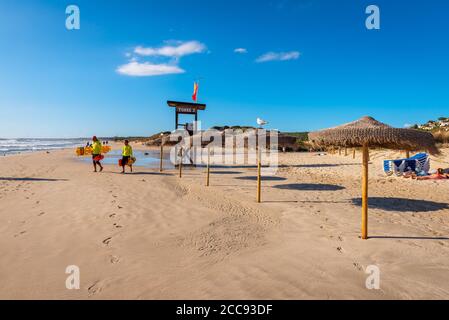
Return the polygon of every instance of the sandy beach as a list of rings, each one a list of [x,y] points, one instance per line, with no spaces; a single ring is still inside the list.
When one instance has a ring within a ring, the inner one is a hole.
[[[360,152],[356,156],[332,155],[319,156],[315,153],[280,153],[280,167],[276,176],[263,181],[262,204],[256,203],[256,169],[241,166],[212,169],[210,188],[205,186],[204,169],[185,169],[183,178],[179,179],[175,170],[159,173],[157,169],[135,167],[134,174],[121,175],[119,166],[106,165],[103,173],[93,173],[91,165],[76,158],[72,149],[15,155],[0,158],[0,288],[0,299],[449,299],[449,181],[422,181],[386,176],[382,170],[382,159],[403,157],[399,152],[376,150],[371,152],[370,181],[369,241],[360,240]],[[81,290],[67,290],[65,268],[70,265],[80,266]],[[380,268],[380,290],[368,290],[365,285],[366,267],[374,264]],[[449,168],[449,149],[442,149],[443,155],[432,159],[432,168]]]

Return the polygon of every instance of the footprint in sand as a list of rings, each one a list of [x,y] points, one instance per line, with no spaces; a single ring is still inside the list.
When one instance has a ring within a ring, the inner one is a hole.
[[[339,253],[343,253],[343,248],[341,247],[337,247],[337,250]]]
[[[119,262],[120,260],[120,258],[116,256],[112,255],[111,257],[110,255],[110,262],[111,264],[115,264]]]
[[[113,224],[115,228],[121,228],[124,226],[119,225],[116,223]]]
[[[109,244],[112,239],[112,237],[109,237],[105,239],[102,241],[103,244],[108,245],[109,245]]]
[[[109,218],[113,218],[117,215],[114,213],[112,214],[111,215],[110,213]]]
[[[353,265],[357,270],[362,271],[363,269],[363,268],[358,262],[354,262]]]
[[[88,295],[91,296],[96,294],[100,292],[101,292],[102,288],[100,281],[97,281],[92,284],[92,285],[88,287]]]
[[[14,235],[14,237],[17,237],[26,233],[28,231],[22,231],[18,234]]]
[[[45,212],[41,212],[37,215],[40,216],[41,216],[45,214]]]
[[[118,207],[117,205],[118,209],[122,209],[123,207],[122,208],[119,204]]]

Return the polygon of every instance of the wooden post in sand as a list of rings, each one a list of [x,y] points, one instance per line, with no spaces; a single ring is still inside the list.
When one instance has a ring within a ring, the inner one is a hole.
[[[348,151],[346,146],[345,149],[345,157],[348,156]]]
[[[207,186],[211,185],[210,184],[210,146],[208,146],[208,153],[207,168],[206,185]]]
[[[161,141],[160,154],[160,168],[159,168],[160,170],[158,171],[163,172],[163,145]]]
[[[338,148],[339,156],[341,156],[341,147]]]
[[[259,204],[261,201],[261,159],[260,148],[258,138],[258,129],[256,129],[256,146],[257,166],[257,195],[256,200]]]
[[[354,146],[353,151],[353,159],[355,159],[356,155],[356,149]]]
[[[260,160],[261,156],[259,151],[258,149],[258,154],[257,171],[257,202],[260,203],[261,201],[261,158]]]
[[[361,231],[362,235],[361,236],[364,240],[368,239],[368,164],[369,152],[368,145],[364,143],[363,147],[363,151],[362,174],[362,226]]]
[[[410,158],[410,151],[408,150],[406,150],[406,157],[407,159]]]
[[[179,178],[182,178],[182,168],[183,156],[182,152],[183,154],[183,150],[181,146],[180,152],[180,156],[179,169]]]

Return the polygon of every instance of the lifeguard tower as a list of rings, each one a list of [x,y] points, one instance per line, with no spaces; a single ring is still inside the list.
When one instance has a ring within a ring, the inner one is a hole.
[[[204,111],[206,108],[206,104],[193,103],[187,102],[167,101],[167,106],[175,108],[175,130],[182,126],[186,130],[192,135],[193,133],[193,123],[189,123],[181,124],[179,122],[179,114],[193,115],[195,123],[198,121],[198,110]]]
[[[206,104],[193,103],[187,102],[167,101],[167,106],[175,108],[175,131],[180,127],[184,128],[188,132],[190,136],[193,136],[194,132],[196,129],[195,127],[198,120],[198,110],[204,111],[206,108]],[[182,154],[182,159],[183,165],[188,165],[195,166],[193,159],[195,159],[196,152],[195,150],[191,150],[183,156]],[[182,124],[179,123],[179,114],[188,115],[194,115],[194,122]],[[190,145],[192,147],[192,140]],[[177,167],[176,163],[174,167]]]

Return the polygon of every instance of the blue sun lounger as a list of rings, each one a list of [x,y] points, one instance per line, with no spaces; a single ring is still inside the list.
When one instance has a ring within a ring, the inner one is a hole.
[[[384,172],[388,175],[397,174],[395,175],[401,176],[405,172],[409,171],[413,171],[419,173],[423,171],[427,173],[430,169],[430,159],[427,153],[420,153],[416,155],[407,159],[387,160],[384,161]]]

